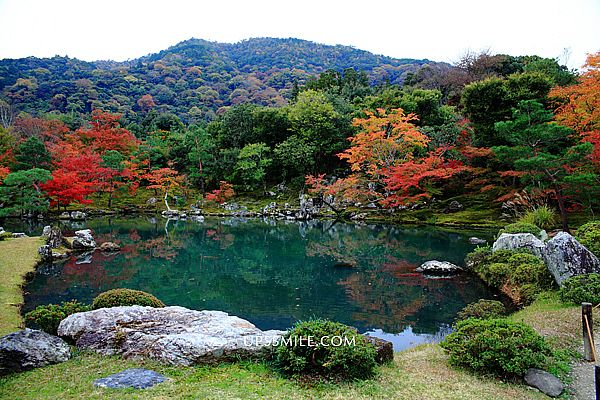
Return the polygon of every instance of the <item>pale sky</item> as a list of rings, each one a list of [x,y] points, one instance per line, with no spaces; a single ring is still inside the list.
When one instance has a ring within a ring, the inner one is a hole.
[[[581,67],[587,53],[600,51],[600,0],[400,0],[342,1],[312,0],[293,1],[277,0],[246,1],[136,0],[0,0],[0,58],[68,56],[89,61],[102,59],[125,60],[156,52],[192,37],[222,42],[234,42],[253,37],[294,37],[327,44],[342,44],[397,58],[426,58],[438,61],[456,62],[466,51],[489,50],[493,53],[558,57],[564,62],[565,48],[569,51],[568,64],[570,68]]]

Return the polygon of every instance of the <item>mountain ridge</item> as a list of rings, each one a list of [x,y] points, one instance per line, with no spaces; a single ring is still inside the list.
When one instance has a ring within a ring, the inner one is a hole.
[[[21,110],[35,114],[55,111],[64,112],[70,111],[87,112],[95,108],[121,113],[136,121],[148,107],[177,115],[187,122],[213,119],[220,109],[245,102],[269,106],[284,106],[291,97],[294,86],[299,85],[327,70],[342,71],[349,68],[366,73],[372,85],[389,84],[402,84],[407,75],[426,65],[448,65],[426,59],[396,58],[375,54],[349,46],[321,44],[297,38],[266,38],[245,39],[236,43],[222,43],[193,38],[178,43],[158,52],[127,61],[85,61],[70,57],[0,59],[0,96]],[[145,104],[138,104],[144,95]]]

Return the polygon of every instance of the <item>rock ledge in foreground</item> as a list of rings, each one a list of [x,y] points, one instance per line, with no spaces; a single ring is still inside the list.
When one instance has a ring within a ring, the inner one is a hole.
[[[59,335],[75,342],[78,348],[91,350],[104,355],[121,354],[124,358],[149,359],[172,365],[190,365],[223,361],[243,357],[261,356],[283,335],[282,331],[262,331],[247,321],[220,311],[198,311],[176,306],[157,308],[137,306],[106,308],[71,315],[61,322],[58,329]]]

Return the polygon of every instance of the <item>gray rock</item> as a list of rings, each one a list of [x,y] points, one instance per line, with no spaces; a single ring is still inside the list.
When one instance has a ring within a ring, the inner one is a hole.
[[[159,201],[154,197],[150,197],[152,198],[148,199],[146,203],[149,205],[153,205],[157,203]]]
[[[84,220],[87,218],[87,214],[83,212],[79,211],[74,211],[70,213],[70,218],[73,220],[80,220],[78,221]]]
[[[500,250],[509,250],[526,249],[534,255],[541,257],[544,251],[545,245],[544,243],[531,233],[523,233],[511,234],[503,233],[494,243],[492,249],[493,252]]]
[[[353,220],[363,220],[369,215],[366,213],[357,213],[351,216],[352,221]]]
[[[121,354],[124,358],[150,359],[173,365],[188,365],[234,359],[240,357],[260,355],[268,351],[284,332],[278,331],[262,331],[247,321],[220,311],[197,311],[175,306],[159,308],[131,306],[123,307],[105,308],[71,315],[61,322],[58,329],[59,336],[75,341],[78,348],[92,350],[105,355]]]
[[[377,364],[382,364],[387,363],[393,361],[394,358],[393,343],[389,341],[379,338],[373,336],[363,335],[367,340],[374,345],[377,351],[376,360]]]
[[[91,264],[93,261],[93,251],[90,251],[78,254],[77,259],[76,257],[75,264],[78,265],[87,264]]]
[[[560,380],[553,375],[545,371],[539,369],[529,368],[524,378],[525,382],[530,386],[535,388],[539,390],[545,394],[551,397],[558,397],[564,391],[564,386]]]
[[[12,237],[15,238],[22,238],[29,237],[24,233],[12,233]]]
[[[93,384],[97,387],[110,388],[116,389],[123,388],[128,388],[143,389],[148,388],[163,382],[168,378],[154,371],[140,368],[132,368],[120,372],[107,377],[95,380]]]
[[[565,232],[560,232],[547,243],[543,253],[543,258],[549,271],[554,277],[559,286],[567,279],[572,276],[591,273],[600,273],[600,260],[584,246],[577,241],[574,237]]]
[[[25,329],[25,330],[15,332],[0,338],[0,375],[14,372],[18,372],[66,361],[70,358],[71,354],[68,344],[59,338],[38,330]]]
[[[462,204],[455,200],[451,202],[446,209],[446,212],[453,213],[453,212],[457,212],[463,209],[464,207]]]
[[[486,240],[476,237],[470,237],[469,239],[469,243],[475,245],[486,244],[487,242]]]
[[[204,216],[200,215],[192,215],[190,218],[192,221],[200,223],[204,222],[205,219]]]
[[[49,226],[44,226],[42,234],[42,237],[49,237],[49,236],[51,232],[51,226],[47,225]]]
[[[59,219],[63,220],[67,220],[71,219],[70,213],[68,212],[64,212],[59,215]]]
[[[48,245],[44,245],[38,248],[38,253],[40,254],[42,261],[51,261],[52,259],[52,248]]]
[[[72,243],[72,249],[92,249],[96,247],[96,243],[91,233],[91,229],[86,229],[82,230],[75,231],[75,237]]]
[[[47,237],[46,244],[50,246],[52,248],[57,248],[61,246],[63,242],[63,236],[61,231],[59,227],[52,227],[49,231]]]
[[[419,267],[415,271],[425,273],[432,275],[444,275],[462,272],[463,268],[449,262],[443,261],[432,260],[424,263]]]
[[[121,250],[121,247],[117,244],[113,242],[105,242],[100,245],[100,250],[104,252],[116,252]]]

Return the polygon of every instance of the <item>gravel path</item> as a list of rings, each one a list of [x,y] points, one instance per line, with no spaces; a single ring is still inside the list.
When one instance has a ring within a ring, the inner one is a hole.
[[[573,364],[571,375],[573,381],[569,387],[574,399],[581,400],[596,400],[595,393],[595,387],[594,364],[593,362],[586,362],[582,361],[577,363]],[[600,356],[600,344],[596,333],[596,353]],[[600,364],[600,360],[596,361]]]

